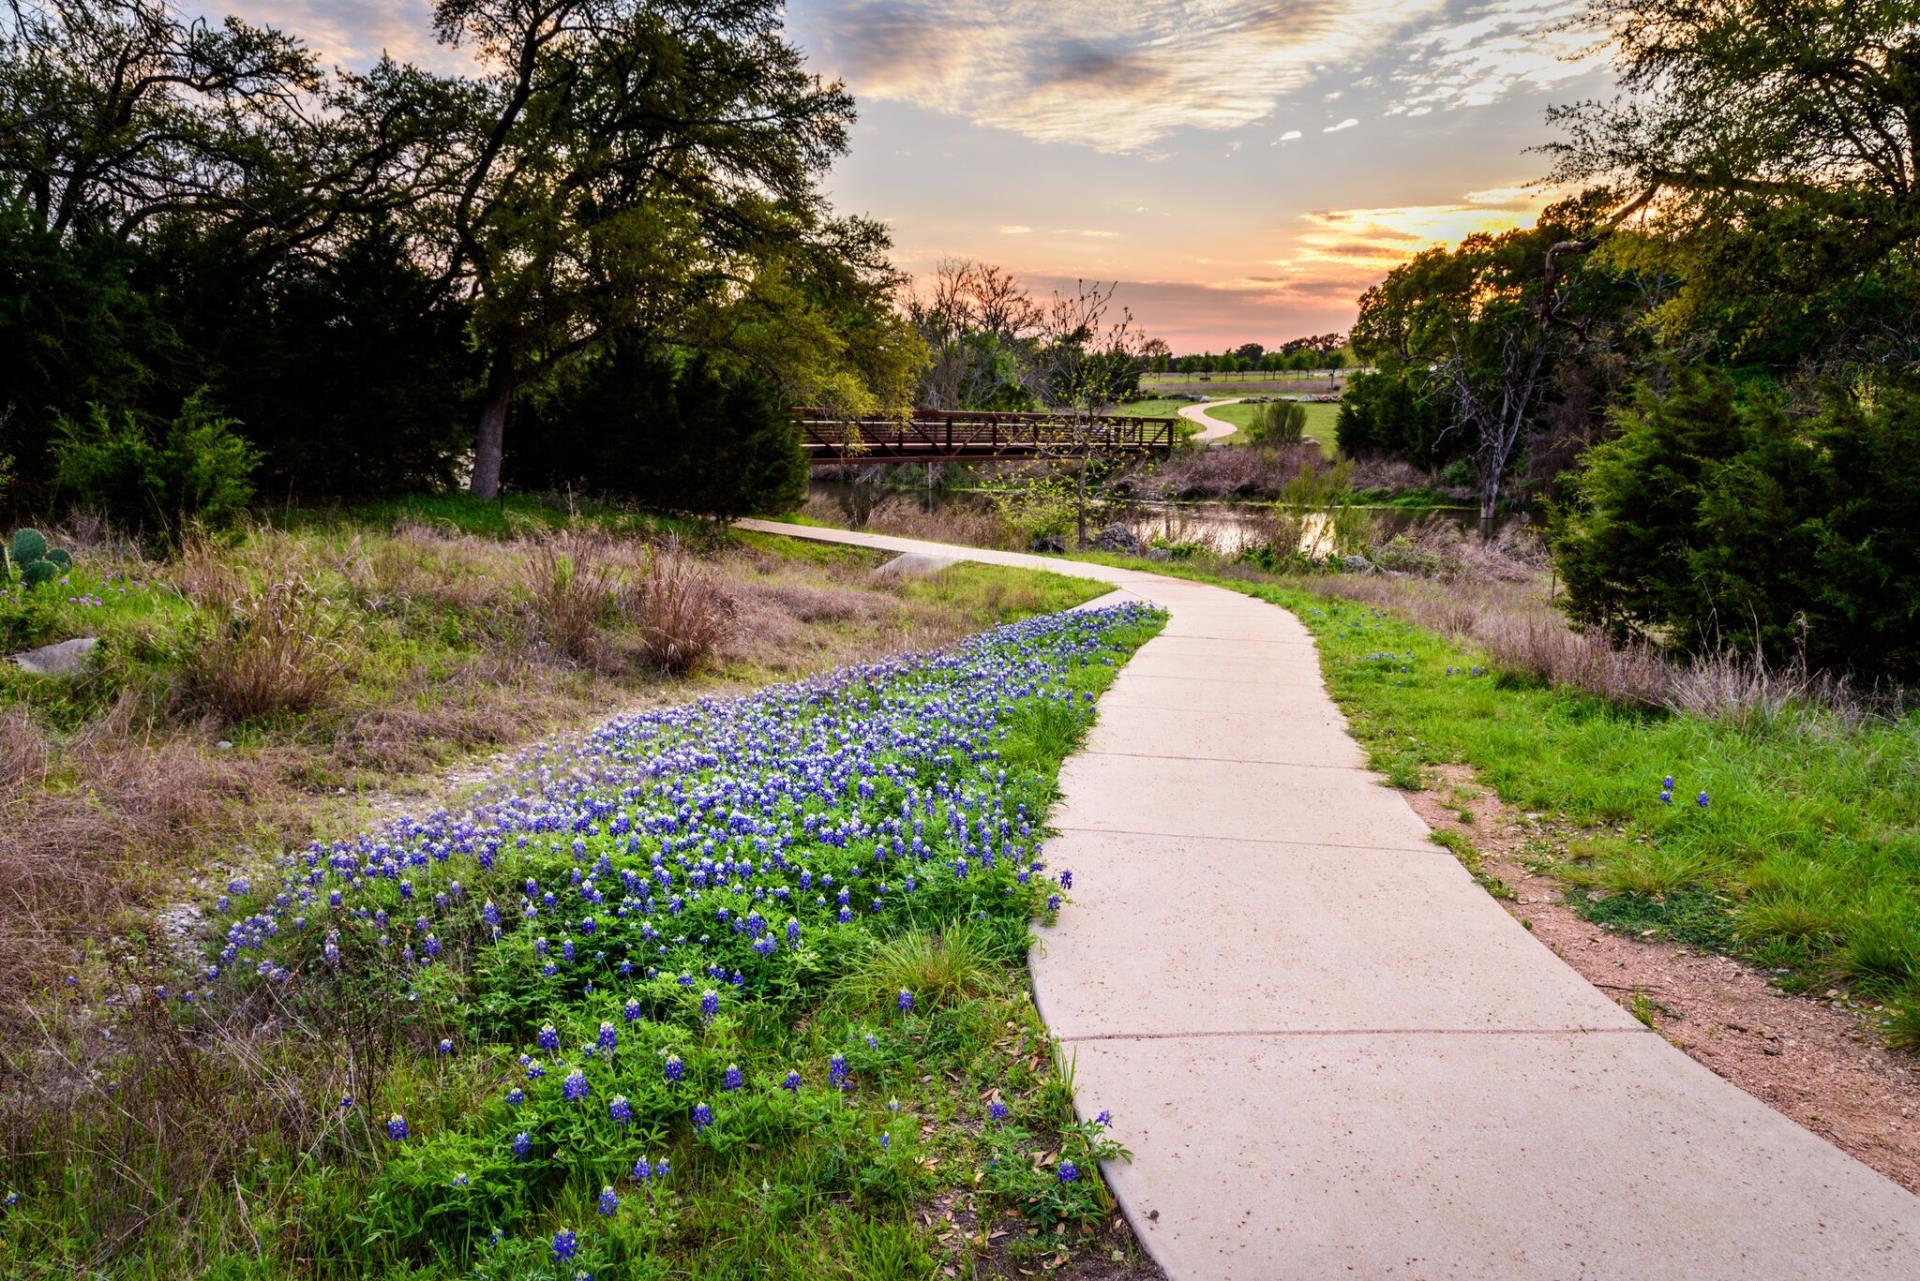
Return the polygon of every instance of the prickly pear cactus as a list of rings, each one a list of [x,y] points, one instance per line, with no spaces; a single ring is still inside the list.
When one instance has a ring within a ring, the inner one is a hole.
[[[15,533],[9,544],[0,551],[0,582],[11,582],[16,575],[23,587],[32,588],[51,581],[71,568],[72,556],[63,549],[51,547],[44,536],[36,530],[24,528]]]

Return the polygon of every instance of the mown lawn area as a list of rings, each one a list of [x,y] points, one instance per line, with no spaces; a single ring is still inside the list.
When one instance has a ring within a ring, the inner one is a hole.
[[[1339,406],[1335,403],[1301,402],[1306,413],[1305,436],[1318,442],[1324,455],[1330,459],[1338,456],[1336,425]],[[1234,424],[1243,431],[1250,425],[1259,407],[1249,402],[1215,407],[1207,411],[1211,416]],[[1240,443],[1242,438],[1236,434],[1217,442],[1223,444]]]
[[[1487,659],[1378,608],[1313,593],[1304,583],[1239,582],[1192,566],[1128,564],[1218,582],[1293,610],[1315,634],[1327,683],[1377,768],[1399,786],[1418,787],[1425,765],[1464,762],[1508,804],[1544,817],[1568,834],[1564,841],[1535,852],[1546,869],[1570,887],[1570,903],[1594,921],[1734,955],[1768,970],[1790,990],[1818,990],[1837,983],[1883,1008],[1890,1043],[1920,1049],[1920,712],[1851,724],[1830,713],[1801,707],[1740,720],[1626,707],[1486,669]]]
[[[970,1256],[962,1220],[1018,1266],[1031,1267],[1099,1237],[1112,1209],[1095,1164],[1123,1152],[1101,1121],[1079,1122],[1025,982],[1029,923],[1063,909],[1071,877],[1036,858],[1060,762],[1092,722],[1094,698],[1164,617],[1141,606],[1008,623],[947,652],[883,659],[756,692],[619,718],[581,741],[532,752],[472,808],[424,812],[350,838],[302,847],[224,886],[203,968],[137,992],[108,975],[88,975],[61,998],[70,1006],[121,1006],[111,1045],[93,1051],[101,1101],[8,1127],[6,1179],[16,1198],[0,1221],[0,1273],[274,1278],[937,1277]]]

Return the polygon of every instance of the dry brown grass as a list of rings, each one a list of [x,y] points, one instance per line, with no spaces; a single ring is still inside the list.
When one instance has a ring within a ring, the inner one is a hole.
[[[1397,492],[1427,487],[1432,479],[1429,473],[1400,458],[1361,457],[1353,460],[1352,484],[1356,490],[1383,489]]]
[[[1368,556],[1383,569],[1407,571],[1424,577],[1479,582],[1527,583],[1540,577],[1549,562],[1546,546],[1534,526],[1517,520],[1501,526],[1490,541],[1456,520],[1438,514],[1415,518],[1413,524],[1384,540],[1377,539]]]
[[[90,941],[124,924],[124,914],[152,902],[152,895],[216,844],[234,842],[251,825],[273,826],[265,811],[243,818],[239,803],[272,791],[267,771],[258,761],[216,758],[207,734],[152,722],[139,695],[127,693],[106,714],[54,748],[43,739],[36,748],[28,738],[41,732],[10,711],[0,725],[7,742],[27,744],[13,751],[41,773],[38,788],[30,775],[0,809],[0,1025],[4,1028],[28,993],[80,959]]]
[[[1135,491],[1142,497],[1159,500],[1186,499],[1275,498],[1304,470],[1317,471],[1325,467],[1317,442],[1300,442],[1280,447],[1225,447],[1182,451],[1158,467],[1144,473],[1135,483]]]
[[[1453,577],[1443,580],[1376,574],[1341,574],[1300,580],[1311,591],[1393,610],[1419,625],[1484,651],[1495,669],[1573,689],[1616,703],[1659,708],[1737,722],[1774,718],[1794,705],[1818,707],[1852,724],[1883,710],[1874,698],[1850,687],[1844,679],[1811,674],[1801,665],[1771,666],[1753,657],[1732,652],[1689,658],[1672,656],[1644,643],[1616,645],[1600,634],[1573,628],[1548,597],[1546,579],[1538,574],[1525,580]]]
[[[621,614],[620,579],[617,570],[609,563],[602,541],[564,534],[529,545],[527,553],[532,619],[537,632],[558,655],[586,666],[605,666],[609,654],[608,631]]]
[[[709,565],[671,540],[655,548],[648,560],[645,576],[631,593],[628,611],[640,633],[642,653],[649,662],[673,674],[685,674],[701,666],[725,643],[734,626],[734,609],[732,601]]]
[[[343,682],[345,672],[344,621],[332,612],[322,595],[303,578],[294,577],[249,590],[209,608],[203,625],[188,650],[183,667],[184,688],[193,702],[233,722],[282,712],[305,713],[325,705]]]

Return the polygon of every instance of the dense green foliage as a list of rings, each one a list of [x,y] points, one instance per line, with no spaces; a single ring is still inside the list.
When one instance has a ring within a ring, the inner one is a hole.
[[[1869,404],[1836,390],[1814,412],[1794,415],[1765,391],[1745,396],[1723,375],[1683,372],[1664,396],[1644,389],[1622,418],[1621,434],[1589,452],[1578,482],[1579,504],[1555,532],[1555,551],[1574,617],[1623,636],[1671,636],[1693,650],[1758,649],[1777,663],[1801,654],[1814,666],[1920,680],[1920,395],[1903,386],[1885,388]]]
[[[1305,406],[1293,401],[1277,400],[1256,406],[1244,432],[1249,442],[1258,445],[1291,445],[1299,442],[1303,437],[1307,423],[1307,412]]]
[[[646,351],[617,351],[584,364],[549,397],[530,407],[526,446],[509,450],[505,475],[521,488],[582,488],[624,496],[656,509],[728,517],[790,511],[806,498],[807,466],[784,401],[765,382],[697,360],[683,365]]]
[[[152,533],[170,543],[191,523],[218,527],[231,523],[244,509],[253,492],[250,478],[259,456],[234,430],[235,421],[212,408],[201,391],[190,395],[173,418],[160,423],[133,409],[114,412],[96,403],[82,422],[62,419],[56,427],[54,487],[83,505],[108,516],[125,529]]]
[[[1443,390],[1401,367],[1389,367],[1378,371],[1357,373],[1350,379],[1340,403],[1336,425],[1336,437],[1341,453],[1356,457],[1379,455],[1402,457],[1420,467],[1431,468],[1443,465],[1458,450],[1458,439],[1449,439],[1450,414]]]

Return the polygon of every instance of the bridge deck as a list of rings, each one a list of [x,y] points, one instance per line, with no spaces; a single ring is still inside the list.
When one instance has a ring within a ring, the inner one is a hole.
[[[1036,458],[1063,458],[1116,452],[1165,457],[1178,439],[1175,419],[1104,415],[918,410],[909,418],[848,418],[817,409],[803,408],[794,411],[804,451],[813,465],[869,465],[962,460],[1016,460]]]

